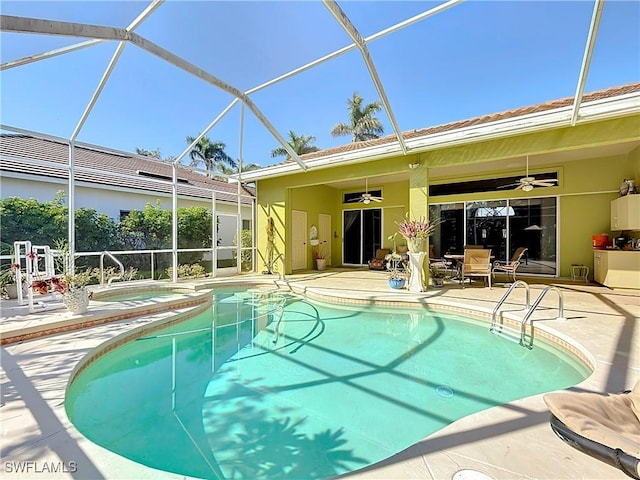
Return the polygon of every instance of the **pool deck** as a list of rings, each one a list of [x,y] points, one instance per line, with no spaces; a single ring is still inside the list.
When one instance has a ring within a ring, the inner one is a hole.
[[[83,437],[68,420],[64,407],[65,388],[76,363],[94,347],[130,329],[190,308],[191,294],[183,294],[170,305],[150,306],[133,303],[127,307],[138,308],[133,315],[125,315],[121,308],[107,302],[92,301],[86,315],[72,317],[52,299],[39,304],[33,313],[11,301],[0,301],[2,316],[0,331],[3,342],[12,335],[19,340],[2,346],[0,419],[2,424],[0,473],[3,479],[181,479],[186,477],[148,468],[112,453]],[[628,478],[620,471],[572,448],[556,437],[549,427],[549,413],[540,394],[462,418],[383,462],[344,476],[351,479],[519,479],[621,479]],[[551,290],[534,315],[535,326],[555,332],[586,350],[585,356],[595,363],[595,373],[571,390],[589,392],[619,392],[633,387],[640,378],[640,290],[613,290],[593,284],[548,281],[562,292],[566,320],[557,320],[558,296]],[[350,269],[335,269],[287,276],[277,287],[318,297],[332,297],[346,303],[352,300],[384,303],[399,301],[421,307],[426,303],[437,303],[454,309],[458,304],[488,313],[506,291],[506,284],[500,283],[489,289],[478,283],[463,289],[456,282],[418,294],[389,289],[384,272]],[[277,278],[255,275],[206,281],[206,287],[237,281],[274,283]],[[508,300],[510,304],[523,305],[525,289],[516,289]],[[536,299],[546,284],[531,283],[532,301]],[[122,318],[105,324],[103,320],[122,312]],[[19,336],[21,331],[30,333],[29,340]],[[71,329],[74,324],[83,325],[82,329]]]

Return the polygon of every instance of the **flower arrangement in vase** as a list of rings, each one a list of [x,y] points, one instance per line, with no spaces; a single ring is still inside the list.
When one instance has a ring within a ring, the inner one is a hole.
[[[438,221],[431,221],[423,216],[417,219],[410,219],[408,212],[402,222],[396,222],[399,232],[406,240],[410,252],[417,253],[424,251],[424,242],[434,231],[436,226],[442,222]]]

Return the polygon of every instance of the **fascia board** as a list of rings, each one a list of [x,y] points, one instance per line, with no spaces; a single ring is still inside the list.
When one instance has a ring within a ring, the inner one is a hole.
[[[493,139],[524,133],[529,133],[550,128],[570,125],[573,106],[569,105],[561,108],[511,118],[445,132],[427,135],[407,140],[408,154],[417,153],[437,148]],[[635,92],[613,98],[597,100],[586,103],[581,106],[577,124],[590,122],[640,113],[640,93]],[[365,161],[397,155],[402,152],[397,141],[388,144],[341,153],[306,161],[309,168],[319,168],[331,166],[336,163],[342,164],[359,161]],[[243,175],[243,181],[260,180],[300,172],[298,166],[293,163],[269,167],[253,172],[248,172]]]

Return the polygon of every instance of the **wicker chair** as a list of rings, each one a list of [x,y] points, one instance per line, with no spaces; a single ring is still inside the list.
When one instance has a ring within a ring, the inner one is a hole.
[[[386,261],[385,257],[390,254],[391,250],[387,248],[381,248],[376,250],[376,254],[374,258],[368,261],[368,268],[371,270],[386,270]]]

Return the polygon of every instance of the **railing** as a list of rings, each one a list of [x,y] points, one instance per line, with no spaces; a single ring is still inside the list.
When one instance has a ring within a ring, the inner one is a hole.
[[[521,329],[521,341],[520,343],[530,349],[533,347],[533,327],[531,324],[531,333],[529,337],[529,341],[525,344],[525,338],[526,336],[525,331],[527,322],[546,294],[547,293],[552,290],[557,293],[559,302],[558,307],[559,313],[555,320],[565,320],[563,308],[563,297],[561,292],[556,286],[548,286],[543,290],[525,316],[522,320]]]
[[[525,307],[525,311],[528,311],[530,308],[530,288],[528,284],[522,280],[516,280],[510,287],[493,309],[492,314],[492,318],[491,322],[490,331],[495,331],[497,327],[496,317],[500,308],[504,303],[510,295],[517,287],[521,286],[525,288],[525,300],[526,304]],[[500,317],[502,321],[502,312],[500,312]],[[500,327],[503,327],[502,322]]]
[[[107,286],[110,286],[113,280],[123,280],[124,278],[125,270],[123,265],[114,255],[107,251],[103,251],[100,256],[100,271],[101,285],[104,285],[104,257],[107,256],[117,264],[120,270],[120,274],[116,276],[113,276],[108,279]]]
[[[540,294],[532,305],[530,305],[530,289],[528,284],[521,280],[516,280],[493,309],[490,331],[512,340],[516,341],[521,345],[530,349],[533,348],[533,341],[534,335],[532,322],[529,321],[533,313],[540,304],[542,300],[549,291],[555,291],[558,295],[559,302],[558,307],[559,312],[556,320],[565,320],[563,306],[563,299],[561,291],[557,287],[551,286],[546,287]],[[524,309],[525,315],[519,320],[520,324],[520,328],[519,332],[504,325],[503,316],[504,311],[499,311],[500,308],[512,292],[518,286],[524,287],[526,291],[526,304]],[[527,336],[526,329],[527,323],[531,324],[530,333]],[[499,314],[500,322],[498,325],[497,318]]]

